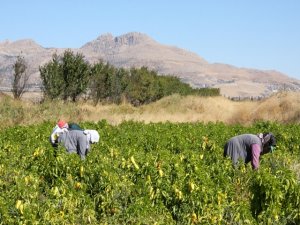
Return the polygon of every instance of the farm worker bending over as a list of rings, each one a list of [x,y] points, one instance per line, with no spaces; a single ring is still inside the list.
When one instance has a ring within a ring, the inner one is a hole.
[[[57,147],[58,139],[58,134],[64,132],[71,130],[83,130],[78,124],[74,123],[69,123],[69,124],[63,120],[59,120],[55,127],[54,127],[50,136],[50,143],[51,143],[53,147]]]
[[[50,136],[50,141],[53,147],[57,147],[59,142],[60,143],[64,144],[63,145],[66,149],[68,153],[76,153],[80,155],[81,159],[85,159],[85,158],[87,154],[90,149],[90,144],[96,143],[99,142],[100,137],[98,132],[95,130],[83,130],[78,124],[74,123],[69,123],[69,124],[62,120],[59,120],[57,124],[52,131],[52,132]]]
[[[67,132],[62,132],[58,134],[58,143],[62,143],[62,144],[66,149],[68,153],[76,153],[80,156],[83,161],[90,149],[90,144],[93,144],[99,142],[99,137],[100,139],[98,132],[95,130],[83,130],[85,131],[79,130],[70,130]]]
[[[233,137],[227,141],[224,147],[224,157],[230,157],[234,166],[236,166],[239,160],[241,160],[245,163],[249,163],[250,161],[253,169],[259,169],[259,159],[261,155],[271,152],[275,151],[276,141],[275,136],[271,133],[261,133],[257,135],[251,134],[244,134]]]

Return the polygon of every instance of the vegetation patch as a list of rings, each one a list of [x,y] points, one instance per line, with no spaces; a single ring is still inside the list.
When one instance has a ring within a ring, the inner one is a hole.
[[[297,176],[300,159],[300,132],[297,125],[283,125],[278,123],[260,122],[247,127],[239,125],[226,125],[222,123],[157,123],[123,122],[115,127],[103,120],[96,123],[86,122],[80,124],[83,128],[96,129],[100,134],[102,140],[94,146],[83,162],[77,154],[67,154],[61,146],[56,150],[51,146],[48,139],[54,123],[46,122],[28,126],[17,126],[1,129],[0,136],[0,224],[300,224],[300,180]],[[274,153],[263,156],[259,170],[254,172],[249,164],[236,169],[233,168],[230,160],[223,157],[223,146],[227,139],[237,134],[246,133],[257,133],[271,130],[277,138],[278,146]]]

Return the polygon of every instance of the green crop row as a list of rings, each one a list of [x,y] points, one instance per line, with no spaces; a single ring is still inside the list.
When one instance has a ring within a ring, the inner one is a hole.
[[[102,120],[97,123],[81,123],[82,127],[98,130],[101,137],[99,143],[92,146],[92,150],[83,162],[77,154],[67,154],[63,148],[53,149],[48,140],[53,124],[49,122],[30,126],[18,126],[0,130],[0,224],[300,224],[300,185],[299,170],[295,169],[300,163],[300,130],[298,125],[284,125],[276,123],[259,122],[249,127],[238,125],[229,126],[222,123],[151,123],[125,122],[115,127]],[[277,138],[277,150],[273,153],[262,156],[259,171],[253,171],[250,165],[242,165],[237,169],[233,168],[230,160],[223,157],[223,147],[227,139],[235,135],[246,133],[255,133],[272,131]]]

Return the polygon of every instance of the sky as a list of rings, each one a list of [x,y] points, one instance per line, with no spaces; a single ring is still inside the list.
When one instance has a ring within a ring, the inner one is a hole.
[[[52,0],[0,0],[0,42],[8,40],[13,41],[24,39],[32,39],[43,47],[68,48],[78,48],[104,34],[110,33],[114,36],[119,36],[131,32],[139,32],[147,35],[161,44],[178,47],[196,53],[210,63],[220,63],[229,64],[234,66],[264,70],[275,70],[300,80],[300,0],[294,0],[163,0]]]

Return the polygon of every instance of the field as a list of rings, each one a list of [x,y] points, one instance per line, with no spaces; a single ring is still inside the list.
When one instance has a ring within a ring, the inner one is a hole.
[[[134,119],[109,121],[99,116],[97,121],[96,113],[99,108],[93,110],[95,114],[88,114],[93,111],[89,105],[75,106],[68,103],[56,103],[55,107],[48,102],[38,106],[30,103],[16,102],[4,97],[1,106],[1,114],[3,122],[0,132],[0,224],[290,224],[300,224],[300,130],[297,122],[289,123],[263,120],[245,124],[232,122],[228,123],[214,120],[210,122],[196,121],[150,121]],[[238,169],[233,168],[230,160],[223,157],[223,147],[227,139],[240,133],[255,133],[272,131],[277,138],[278,145],[275,153],[263,155],[259,171],[253,171],[250,165],[240,165]],[[98,130],[101,137],[99,143],[92,146],[92,150],[83,162],[77,154],[67,154],[61,146],[56,150],[50,145],[48,138],[57,118],[62,117],[79,121],[81,127]],[[140,115],[147,112],[149,118],[159,111],[168,110],[169,114],[160,117],[171,115],[175,118],[184,114],[185,107],[178,107],[184,104],[194,106],[193,110],[205,111],[206,104],[203,99],[193,98],[194,104],[176,95],[157,103],[165,106],[158,109],[153,105],[142,108],[134,108],[127,105],[115,106],[101,106],[102,110],[109,107],[113,115]],[[270,99],[265,100],[269,105],[265,109],[276,111],[271,102],[275,106],[281,103],[282,107],[295,107],[277,97],[278,103]],[[286,114],[297,115],[297,110],[292,111]],[[177,108],[173,105],[175,100],[180,102]],[[243,104],[263,104],[255,102],[244,102]],[[219,105],[211,104],[211,108]],[[204,108],[200,107],[201,100]],[[215,98],[208,101],[217,101]]]
[[[55,151],[48,142],[48,137],[53,125],[49,122],[28,126],[16,126],[2,130],[0,134],[0,177],[0,223],[5,224],[205,224],[300,224],[300,202],[299,167],[300,159],[299,148],[300,142],[299,138],[300,132],[297,125],[282,125],[275,123],[258,123],[248,127],[218,123],[157,123],[125,122],[113,127],[103,120],[97,123],[82,123],[81,126],[99,130],[101,137],[100,143],[94,145],[86,160],[82,162],[77,154],[67,155],[62,147]],[[230,160],[223,158],[223,145],[228,138],[239,133],[254,133],[267,130],[274,132],[278,140],[278,147],[275,153],[263,156],[259,171],[253,172],[249,165],[233,170]]]

